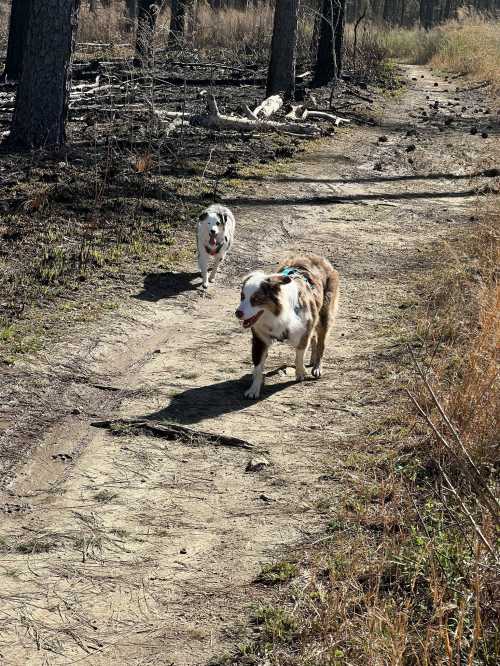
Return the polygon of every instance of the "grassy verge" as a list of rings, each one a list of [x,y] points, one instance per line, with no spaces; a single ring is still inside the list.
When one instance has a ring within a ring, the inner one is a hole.
[[[276,586],[263,605],[254,609],[251,637],[240,645],[237,653],[213,663],[234,665],[311,666],[394,664],[424,666],[443,664],[492,665],[498,663],[500,644],[497,615],[499,569],[497,543],[498,512],[496,503],[499,489],[495,476],[498,464],[498,378],[499,288],[496,273],[500,257],[500,207],[494,198],[480,202],[468,230],[446,240],[435,252],[432,269],[419,286],[417,301],[403,327],[401,338],[409,341],[416,364],[407,353],[388,362],[388,371],[403,378],[400,394],[381,423],[372,424],[362,440],[350,442],[350,455],[336,458],[334,475],[347,487],[343,501],[331,511],[324,533],[313,542],[287,554],[290,559],[265,568],[256,582]],[[419,409],[405,395],[408,390]],[[432,398],[430,386],[440,405]]]
[[[374,29],[377,42],[386,49],[390,56],[397,59],[403,59],[415,64],[429,64],[446,71],[468,76],[473,80],[490,82],[493,94],[497,94],[500,87],[500,22],[475,16],[468,16],[459,21],[453,21],[428,31],[413,29],[396,28],[382,32]]]

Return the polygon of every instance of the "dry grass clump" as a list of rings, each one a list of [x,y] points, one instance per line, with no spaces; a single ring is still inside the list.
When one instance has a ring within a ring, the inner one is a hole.
[[[383,43],[390,57],[400,60],[403,60],[413,64],[428,64],[432,59],[440,50],[443,44],[444,36],[443,28],[439,27],[430,31],[426,31],[416,27],[411,29],[399,27],[395,27],[385,31],[381,31],[380,26],[376,26],[380,41]]]
[[[440,270],[426,283],[427,307],[418,322],[419,333],[427,347],[433,351],[433,361],[429,370],[441,396],[444,410],[456,427],[474,459],[480,464],[494,465],[498,454],[496,442],[499,429],[498,378],[498,349],[500,329],[500,287],[498,283],[498,267],[500,263],[500,206],[494,195],[481,203],[474,220],[474,227],[466,235],[447,242],[439,253]],[[424,394],[420,397],[425,407],[430,406],[429,397]]]
[[[249,6],[246,11],[229,7],[215,11],[207,4],[202,3],[198,8],[191,38],[193,47],[201,49],[211,49],[226,50],[233,49],[249,56],[257,57],[259,53],[268,51],[271,42],[273,19],[273,9],[268,3],[261,3]]]
[[[387,69],[389,53],[382,34],[376,27],[369,24],[360,28],[359,27],[356,36],[352,25],[346,25],[344,44],[344,61],[343,65],[345,70],[362,79],[375,83],[381,73]]]
[[[492,83],[496,92],[500,89],[500,21],[487,20],[476,17],[469,17],[468,19],[458,22],[449,23],[443,27],[439,47],[430,59],[430,63],[437,67],[461,74],[467,74],[475,79],[488,81]]]
[[[114,43],[123,41],[126,37],[130,39],[131,24],[124,11],[125,3],[119,6],[114,2],[110,7],[104,7],[99,3],[95,12],[90,12],[88,5],[82,4],[80,12],[77,41],[79,42],[100,43]]]
[[[491,82],[494,93],[498,92],[500,85],[500,21],[471,14],[461,16],[460,20],[452,21],[428,31],[417,29],[394,28],[383,32],[378,28],[373,28],[379,33],[379,39],[385,46],[390,56],[416,64],[429,64],[448,71],[467,75],[476,80],[485,80]]]

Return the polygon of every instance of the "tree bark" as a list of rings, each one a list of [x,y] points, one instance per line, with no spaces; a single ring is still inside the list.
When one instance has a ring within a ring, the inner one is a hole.
[[[21,76],[23,55],[25,48],[28,23],[31,0],[12,0],[11,10],[9,24],[9,31],[7,52],[4,73],[5,78],[11,80],[18,80]]]
[[[337,68],[336,78],[340,78],[343,67],[343,55],[344,51],[343,46],[345,27],[345,12],[346,0],[337,0],[338,4],[338,17],[336,22],[335,33],[335,52]]]
[[[187,0],[172,0],[171,7],[171,17],[169,31],[169,43],[172,47],[182,43],[185,31],[185,21]]]
[[[294,99],[295,93],[295,82],[297,35],[299,0],[277,0],[275,8],[270,62],[268,72],[266,91],[266,97],[277,93],[282,93],[286,99]]]
[[[445,2],[443,12],[443,20],[448,20],[452,18],[456,18],[456,2],[453,1],[455,0],[445,0]]]
[[[405,25],[406,5],[406,0],[401,0],[400,14],[399,23],[400,27]]]
[[[44,0],[44,2],[33,2],[31,5],[21,77],[17,92],[10,136],[10,142],[20,146],[29,147],[62,146],[65,142],[65,128],[71,79],[71,64],[77,28],[80,0]]]
[[[419,15],[420,13],[420,23],[421,27],[427,30],[431,29],[434,24],[434,0],[420,0]]]
[[[137,16],[138,8],[137,4],[138,6],[137,0],[126,0],[126,9],[128,17],[132,20],[134,20]]]
[[[320,28],[320,32],[312,85],[316,87],[322,86],[336,80],[340,75],[342,62],[343,44],[343,37],[345,21],[345,0],[323,0],[321,12]]]

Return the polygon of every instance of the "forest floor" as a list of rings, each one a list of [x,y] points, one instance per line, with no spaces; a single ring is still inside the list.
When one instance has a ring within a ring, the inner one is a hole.
[[[0,489],[0,543],[1,607],[0,661],[7,664],[138,663],[201,666],[239,643],[253,608],[266,601],[268,589],[255,581],[264,566],[282,558],[287,549],[318,538],[361,484],[371,456],[393,461],[389,442],[382,437],[370,440],[371,424],[381,423],[400,394],[404,319],[420,297],[415,286],[431,267],[434,247],[450,233],[470,226],[477,194],[494,183],[483,171],[497,167],[498,120],[493,111],[479,114],[473,94],[424,67],[404,66],[408,86],[396,96],[380,99],[376,125],[353,127],[313,143],[297,158],[267,174],[241,173],[221,199],[236,212],[237,240],[217,284],[202,295],[193,259],[179,257],[175,270],[147,273],[140,282],[115,290],[115,306],[39,353],[4,366],[2,387],[10,389],[0,424],[4,447],[31,454],[4,466],[4,482]],[[238,303],[240,278],[251,269],[271,267],[288,253],[312,252],[328,256],[341,275],[341,300],[338,321],[327,351],[322,380],[295,384],[290,349],[278,344],[270,354],[262,400],[252,402],[242,398],[250,373],[248,334],[241,331],[233,314]],[[138,426],[94,427],[93,422],[122,418],[171,422],[248,441],[252,448],[235,448],[203,438],[166,440]],[[252,458],[266,458],[263,468],[252,472],[246,467]]]

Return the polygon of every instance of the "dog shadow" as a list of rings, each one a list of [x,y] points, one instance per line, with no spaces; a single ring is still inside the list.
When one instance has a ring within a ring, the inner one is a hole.
[[[174,396],[168,406],[162,409],[144,416],[145,419],[161,421],[173,421],[186,425],[198,423],[203,420],[217,418],[230,413],[241,411],[258,402],[264,400],[296,383],[295,379],[263,386],[261,397],[257,400],[251,400],[244,397],[244,391],[248,389],[251,383],[251,375],[246,375],[237,380],[229,380],[200,387],[188,389]],[[267,378],[279,373],[279,369],[266,374]]]
[[[196,278],[200,278],[199,272],[166,272],[162,273],[150,273],[145,276],[143,290],[132,298],[150,302],[156,302],[162,299],[173,298],[182,293],[195,290],[200,286],[196,282]]]

